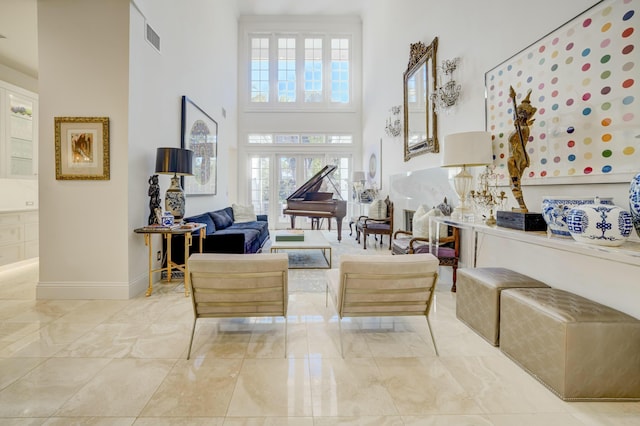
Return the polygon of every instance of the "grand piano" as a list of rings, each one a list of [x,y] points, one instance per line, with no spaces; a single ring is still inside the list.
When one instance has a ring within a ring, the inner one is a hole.
[[[308,217],[312,218],[312,229],[319,219],[324,218],[328,218],[328,229],[331,230],[331,218],[335,217],[337,224],[338,241],[341,241],[342,227],[342,221],[346,214],[346,201],[342,199],[339,191],[332,177],[333,172],[338,168],[334,165],[327,165],[321,171],[317,173],[294,192],[287,199],[287,206],[282,213],[291,216],[291,228],[295,229],[295,219],[297,216]],[[335,195],[338,199],[333,199]]]

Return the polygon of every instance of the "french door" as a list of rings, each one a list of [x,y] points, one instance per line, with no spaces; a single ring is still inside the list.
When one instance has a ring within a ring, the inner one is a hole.
[[[333,175],[334,180],[343,199],[347,200],[349,183],[348,178],[351,173],[351,155],[339,154],[335,155],[319,153],[315,154],[288,154],[284,153],[271,155],[250,155],[250,173],[251,177],[249,190],[252,204],[258,214],[265,214],[269,216],[270,227],[277,229],[285,229],[291,227],[290,216],[282,213],[287,206],[287,198],[327,164],[333,164],[339,166]],[[296,228],[311,228],[311,219],[299,216],[296,220]],[[336,192],[331,187],[330,192]]]
[[[325,159],[325,155],[320,154],[316,155],[277,155],[277,173],[276,171],[278,194],[278,215],[273,217],[277,217],[276,229],[291,227],[290,216],[281,213],[287,206],[287,198],[297,189],[322,169],[326,164]],[[296,219],[296,227],[301,228],[310,228],[311,222],[309,218],[300,217]]]

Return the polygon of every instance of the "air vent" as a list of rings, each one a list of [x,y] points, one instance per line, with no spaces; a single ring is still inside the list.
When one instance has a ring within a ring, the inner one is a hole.
[[[159,53],[160,51],[160,37],[149,24],[146,24],[146,39]]]

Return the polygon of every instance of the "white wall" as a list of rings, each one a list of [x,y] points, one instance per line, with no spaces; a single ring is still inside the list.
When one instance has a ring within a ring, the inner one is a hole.
[[[180,127],[181,95],[187,95],[219,122],[219,143],[224,147],[219,150],[218,196],[187,197],[187,215],[227,205],[226,185],[229,148],[236,145],[236,51],[237,23],[233,1],[209,2],[205,0],[191,0],[188,7],[173,1],[139,1],[135,4],[125,0],[100,1],[48,0],[38,3],[39,32],[41,113],[40,140],[40,249],[40,280],[37,290],[38,298],[128,298],[146,288],[147,252],[142,236],[133,233],[133,229],[146,224],[149,212],[148,179],[154,172],[156,148],[162,146],[180,146]],[[53,157],[53,120],[54,116],[106,116],[110,118],[111,146],[111,179],[107,181],[55,181]],[[161,53],[154,52],[143,38],[145,18],[161,37]],[[170,179],[162,175],[161,186],[162,199]],[[221,117],[221,107],[227,109],[227,119]]]
[[[147,0],[136,0],[131,7],[129,130],[129,169],[130,179],[128,188],[129,206],[129,274],[133,287],[138,290],[147,285],[147,248],[142,237],[131,230],[146,224],[149,216],[148,178],[154,174],[156,147],[180,147],[181,135],[181,96],[186,95],[218,123],[218,150],[217,195],[188,196],[186,200],[186,216],[228,206],[228,178],[230,166],[230,151],[237,146],[236,55],[237,21],[232,1],[189,0],[187,8],[184,2]],[[155,51],[144,38],[145,21],[160,35],[161,53]],[[162,207],[171,176],[160,175]],[[158,250],[161,244],[159,236],[153,243]],[[226,111],[226,118],[221,115],[223,107]]]
[[[37,297],[109,297],[113,291],[128,294],[127,255],[126,244],[129,233],[127,219],[127,197],[128,175],[127,170],[128,120],[128,74],[129,4],[127,0],[100,1],[49,0],[38,2],[40,115],[39,136],[40,270],[40,281],[37,287]],[[109,117],[111,178],[103,181],[55,179],[54,144],[54,120],[56,116],[69,117]]]
[[[363,21],[364,73],[363,152],[368,152],[367,144],[383,138],[383,179],[387,180],[390,175],[440,166],[441,154],[424,154],[404,163],[402,138],[389,138],[383,133],[390,106],[403,104],[403,76],[409,57],[409,44],[418,41],[429,43],[436,35],[440,39],[437,54],[439,64],[443,59],[462,58],[456,77],[462,85],[462,96],[455,113],[438,117],[438,136],[441,146],[445,135],[459,131],[485,130],[484,73],[596,3],[598,0],[568,0],[561,2],[550,0],[541,0],[533,4],[523,1],[497,0],[482,3],[474,0],[460,0],[444,2],[435,0],[406,0],[401,2],[403,7],[398,7],[398,3],[381,0],[371,0]],[[552,194],[565,194],[613,196],[616,204],[628,209],[628,182],[618,184],[578,185],[549,185],[525,186],[523,191],[530,210],[539,212],[542,196]],[[516,205],[509,189],[507,190],[512,205]],[[383,181],[383,190],[390,187]],[[521,16],[517,12],[527,10]]]

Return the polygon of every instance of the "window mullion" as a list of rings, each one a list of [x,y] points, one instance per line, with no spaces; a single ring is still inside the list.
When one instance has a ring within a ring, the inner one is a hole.
[[[304,96],[304,85],[305,83],[304,78],[305,45],[305,38],[304,34],[298,34],[296,38],[296,105],[302,105],[305,103]]]
[[[331,83],[331,39],[330,35],[324,35],[323,38],[323,88],[322,92],[323,98],[323,103],[326,107],[330,105]]]
[[[278,35],[274,33],[270,33],[269,57],[270,67],[269,78],[269,82],[270,100],[269,104],[274,105],[279,104],[278,97]]]

